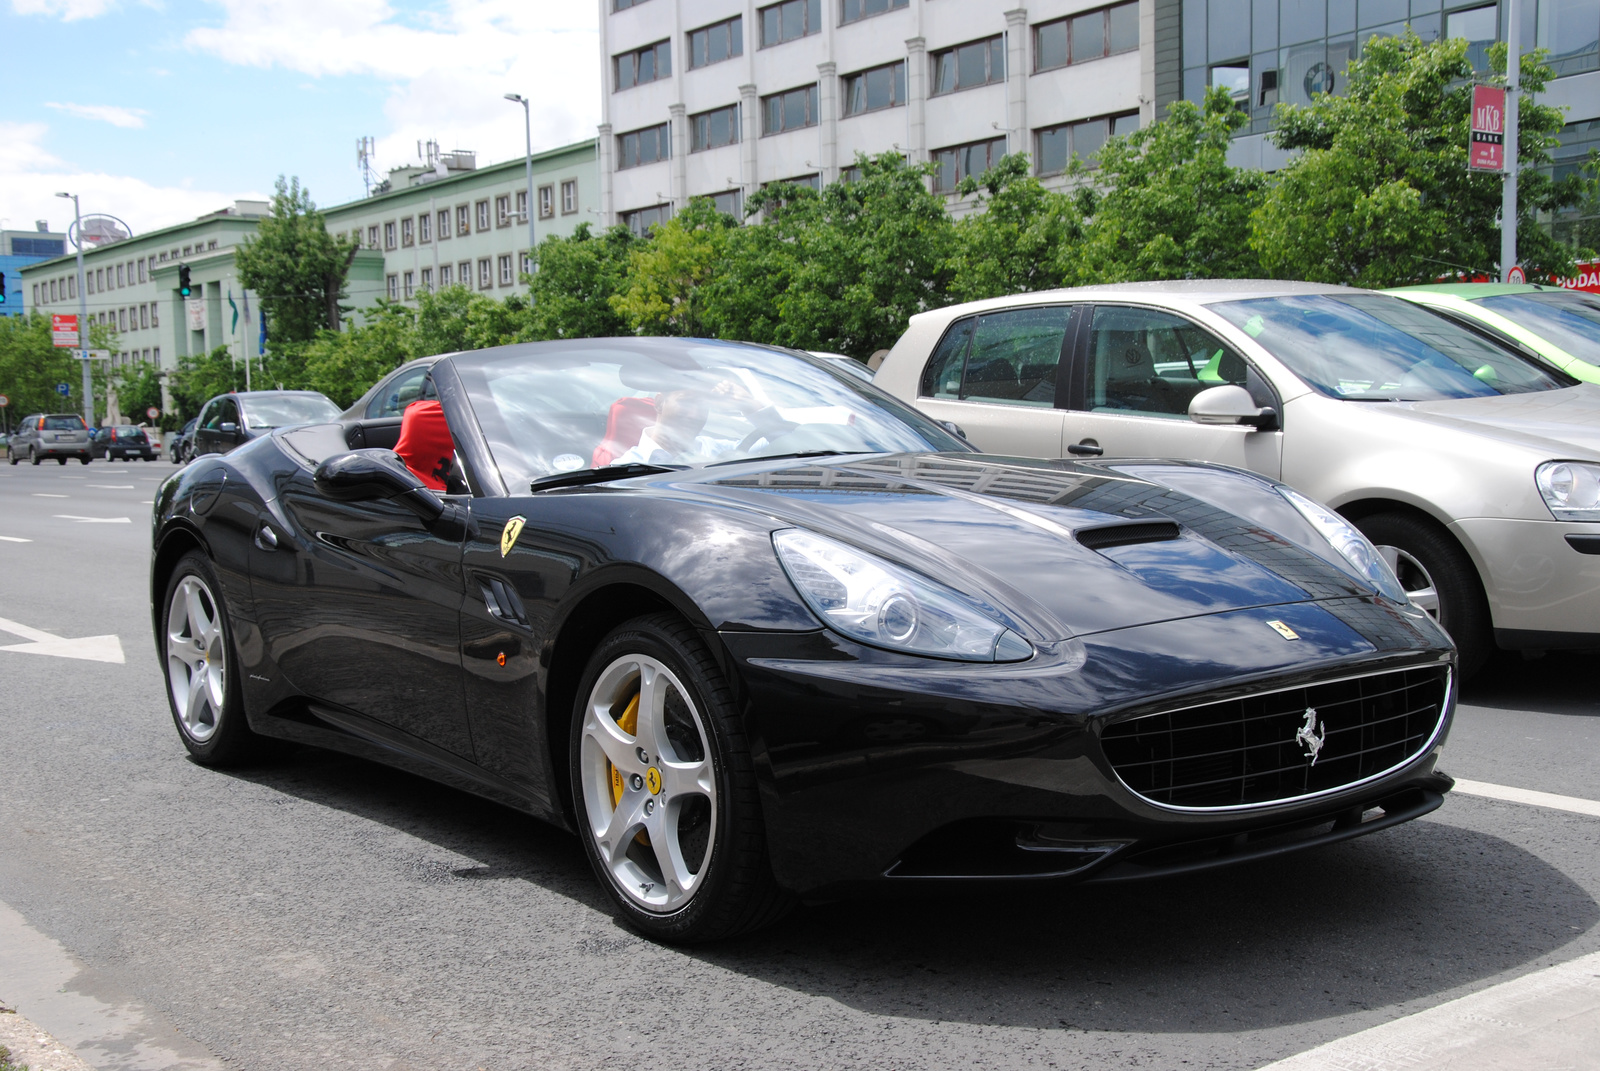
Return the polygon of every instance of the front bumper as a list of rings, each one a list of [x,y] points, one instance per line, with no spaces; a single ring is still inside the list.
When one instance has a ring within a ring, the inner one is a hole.
[[[1455,521],[1450,527],[1471,550],[1483,577],[1495,631],[1511,635],[1543,633],[1551,635],[1549,646],[1600,646],[1600,554],[1586,553],[1579,547],[1589,542],[1581,537],[1600,537],[1600,525],[1576,522],[1480,518]],[[1577,547],[1567,540],[1568,535],[1579,536]],[[1536,643],[1522,643],[1515,646],[1541,646]]]
[[[1001,666],[946,663],[863,648],[827,632],[799,634],[723,633],[721,639],[736,663],[759,777],[774,871],[780,883],[807,898],[821,899],[875,885],[981,880],[1111,880],[1209,866],[1369,832],[1433,809],[1450,783],[1433,769],[1453,711],[1453,692],[1446,697],[1436,732],[1416,754],[1377,777],[1303,798],[1228,811],[1166,808],[1130,790],[1111,767],[1100,744],[1099,727],[1130,713],[1166,709],[1347,675],[1449,663],[1454,655],[1435,629],[1375,600],[1342,600],[1349,605],[1296,604],[1123,629],[1045,647],[1029,662]],[[1303,639],[1290,644],[1265,623],[1286,621]],[[1227,659],[1200,657],[1208,647]]]

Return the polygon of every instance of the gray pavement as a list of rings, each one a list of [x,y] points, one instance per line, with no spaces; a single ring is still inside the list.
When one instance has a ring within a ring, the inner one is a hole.
[[[68,639],[116,633],[127,660],[122,665],[0,650],[0,901],[78,966],[63,989],[161,1025],[174,1049],[242,1068],[579,1068],[1056,1067],[1253,1068],[1600,950],[1600,818],[1490,799],[1457,795],[1433,816],[1369,838],[1208,876],[1119,889],[840,904],[800,912],[770,932],[689,953],[650,945],[614,923],[573,838],[510,811],[369,763],[305,749],[246,772],[210,772],[187,761],[170,722],[149,632],[147,503],[170,464],[101,463],[0,469],[0,617]],[[1505,668],[1469,692],[1442,766],[1476,781],[1600,800],[1600,722],[1589,656],[1557,655]],[[99,1067],[144,1067],[132,1041],[94,1050],[33,1015]],[[0,948],[0,1001],[34,1015],[8,975]]]

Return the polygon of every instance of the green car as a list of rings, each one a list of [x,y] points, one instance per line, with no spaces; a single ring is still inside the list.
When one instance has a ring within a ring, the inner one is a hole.
[[[1527,284],[1457,283],[1394,288],[1386,292],[1426,307],[1468,327],[1516,344],[1579,380],[1600,384],[1600,295],[1556,287]]]

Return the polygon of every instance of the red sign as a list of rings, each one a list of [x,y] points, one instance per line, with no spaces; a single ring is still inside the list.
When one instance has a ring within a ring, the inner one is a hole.
[[[52,324],[52,338],[53,346],[59,348],[75,348],[79,346],[78,318],[76,314],[53,314],[51,318]]]
[[[1556,279],[1555,284],[1564,288],[1600,294],[1600,261],[1576,263],[1573,277]]]
[[[1505,169],[1504,131],[1506,91],[1500,88],[1478,85],[1473,87],[1468,166],[1470,170],[1501,171]]]

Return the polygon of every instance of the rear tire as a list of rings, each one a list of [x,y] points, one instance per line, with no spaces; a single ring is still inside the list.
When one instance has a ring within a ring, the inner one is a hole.
[[[64,467],[67,463],[68,459],[63,456],[61,457],[57,457],[56,459],[59,465]]]
[[[41,459],[36,450],[30,447],[29,454],[30,463],[35,466],[40,465],[42,459]]]
[[[735,708],[732,691],[695,629],[673,614],[655,614],[630,621],[613,631],[593,652],[577,693],[569,759],[576,824],[588,859],[623,920],[653,940],[685,944],[715,940],[768,925],[788,910],[792,899],[776,885],[770,865],[756,779],[742,721]]]
[[[159,637],[169,706],[182,743],[197,763],[209,766],[233,765],[257,756],[263,742],[248,726],[243,707],[241,673],[231,635],[231,623],[222,600],[221,587],[208,559],[196,550],[181,557],[168,581],[164,595]]]
[[[1396,573],[1414,604],[1430,613],[1457,644],[1459,675],[1466,681],[1481,669],[1495,649],[1489,606],[1475,566],[1460,544],[1437,524],[1402,513],[1392,512],[1370,515],[1354,523],[1380,551]]]

